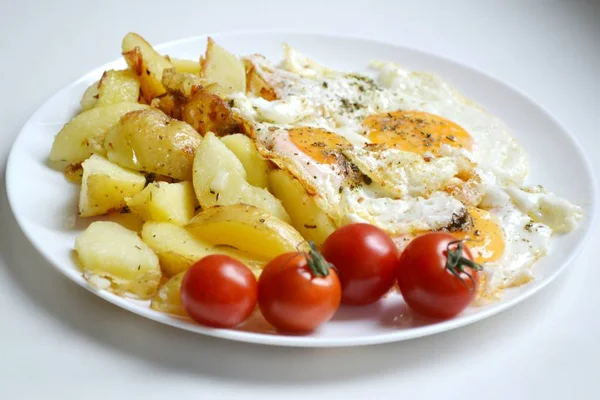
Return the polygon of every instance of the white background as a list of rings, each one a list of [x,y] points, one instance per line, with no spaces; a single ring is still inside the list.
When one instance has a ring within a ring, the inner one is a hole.
[[[0,188],[0,399],[153,399],[178,398],[218,399],[397,398],[582,399],[600,398],[600,311],[600,267],[596,254],[600,236],[597,228],[580,256],[559,279],[531,299],[505,313],[463,329],[402,343],[347,349],[290,349],[241,344],[203,337],[154,323],[112,306],[64,278],[42,259],[22,235],[9,210],[3,182]],[[541,103],[575,134],[590,156],[600,145],[600,2],[587,1],[300,1],[289,4],[283,1],[134,1],[0,0],[0,164],[3,174],[9,147],[25,121],[52,93],[97,66],[118,57],[122,35],[135,30],[154,43],[207,33],[249,29],[291,29],[364,35],[431,51],[483,70],[519,88]],[[597,172],[600,161],[592,160]]]

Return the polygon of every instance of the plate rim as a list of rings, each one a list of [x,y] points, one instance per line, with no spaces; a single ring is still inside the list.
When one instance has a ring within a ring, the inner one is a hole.
[[[173,40],[152,46],[159,50],[189,42],[199,41],[208,37],[227,37],[241,35],[279,35],[324,36],[335,39],[354,40],[399,48],[442,60],[483,77],[505,87],[536,107],[569,141],[580,157],[583,166],[591,182],[589,213],[577,229],[584,229],[581,239],[561,266],[523,292],[504,302],[490,305],[478,312],[470,315],[404,330],[387,332],[354,337],[314,337],[277,335],[227,329],[217,329],[185,323],[180,319],[148,308],[141,311],[135,307],[127,300],[108,292],[96,289],[86,283],[76,270],[61,267],[52,261],[34,235],[29,230],[28,223],[21,214],[15,212],[17,200],[13,180],[17,179],[15,170],[12,166],[15,162],[19,142],[22,134],[46,104],[109,66],[123,60],[118,58],[92,69],[46,98],[28,118],[13,141],[6,163],[5,178],[6,194],[11,211],[20,229],[29,242],[49,264],[72,281],[105,300],[138,316],[188,331],[218,338],[265,345],[308,348],[360,346],[402,341],[435,334],[459,328],[483,320],[500,313],[524,301],[540,291],[557,278],[581,253],[597,223],[598,203],[598,184],[591,162],[582,146],[569,129],[544,106],[513,85],[477,68],[454,59],[434,52],[368,36],[315,31],[276,29],[262,29],[258,30],[232,30],[198,35]]]

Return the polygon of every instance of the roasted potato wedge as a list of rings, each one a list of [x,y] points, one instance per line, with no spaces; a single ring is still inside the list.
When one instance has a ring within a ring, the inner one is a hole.
[[[107,133],[104,145],[109,159],[122,166],[133,169],[168,176],[180,180],[192,180],[192,167],[195,151],[202,139],[194,129],[184,122],[172,119],[159,110],[149,109],[127,114]]]
[[[243,122],[239,116],[233,113],[229,104],[218,95],[210,92],[216,85],[210,85],[193,95],[184,105],[181,118],[204,136],[207,132],[212,132],[219,136],[223,136],[235,133],[244,132]]]
[[[81,99],[80,104],[82,111],[86,111],[95,107],[97,103],[99,95],[99,80],[91,84],[86,90],[83,95]]]
[[[172,68],[163,71],[163,75],[162,82],[168,92],[184,98],[189,98],[197,92],[200,91],[207,82],[204,79],[197,75],[189,73],[182,73]]]
[[[250,185],[262,188],[267,188],[268,184],[268,174],[270,167],[268,161],[261,156],[252,140],[248,137],[242,134],[233,134],[221,138],[221,141],[226,145],[228,149],[232,151],[242,164],[246,172],[247,181]]]
[[[146,180],[144,176],[137,172],[128,170],[117,165],[98,155],[92,155],[89,159],[83,162],[83,175],[78,207],[79,212],[79,216],[84,217],[96,216],[119,210],[124,207],[126,198],[137,194],[143,190]]]
[[[242,164],[232,151],[227,148],[214,134],[208,133],[196,150],[193,168],[193,182],[195,193],[200,205],[205,208],[217,205],[231,205],[241,203],[252,205],[262,209],[285,221],[290,221],[289,217],[280,202],[267,190],[250,185],[246,179],[246,173]]]
[[[293,177],[287,172],[283,170],[272,170],[269,175],[269,186],[270,190],[282,203],[287,212],[290,216],[292,224],[305,239],[314,241],[316,245],[320,247],[328,236],[335,230],[335,226],[333,222],[317,205],[314,200],[307,192],[298,180]]]
[[[258,256],[243,252],[230,247],[212,243],[194,237],[189,231],[184,228],[171,223],[163,222],[146,222],[142,229],[142,239],[155,251],[159,258],[162,269],[166,276],[173,276],[185,271],[194,263],[204,257],[213,254],[224,254],[234,258],[246,264],[258,276],[267,262],[267,260]]]
[[[83,112],[67,123],[55,137],[49,158],[52,164],[63,168],[71,164],[78,164],[80,163],[95,153],[105,156],[104,142],[107,131],[113,126],[117,124],[122,116],[132,111],[138,110],[149,109],[147,105],[132,103],[120,103],[103,107],[93,108]]]
[[[200,76],[188,73],[179,73],[173,68],[164,70],[163,75],[163,84],[168,92],[163,95],[155,99],[151,102],[154,107],[158,108],[171,117],[182,120],[184,107],[191,97],[202,89],[205,82]]]
[[[169,279],[166,283],[161,286],[151,300],[151,308],[158,311],[169,314],[180,316],[188,316],[184,309],[180,295],[181,283],[185,272],[182,272]]]
[[[246,89],[246,74],[244,64],[240,59],[217,44],[212,38],[208,38],[207,46],[205,56],[201,63],[201,76],[211,83],[217,83],[221,89],[220,95],[223,96],[236,92],[240,92],[244,93]]]
[[[105,71],[98,84],[98,95],[95,107],[99,107],[114,104],[131,102],[135,103],[138,101],[140,92],[140,83],[139,81],[131,70],[108,70],[110,71]]]
[[[142,98],[149,104],[155,98],[165,93],[166,91],[162,83],[162,77],[164,69],[173,68],[169,59],[157,53],[148,42],[140,36],[134,33],[129,33],[123,38],[122,45],[122,53],[129,67],[137,76],[140,82]]]
[[[98,221],[92,223],[85,231],[78,236],[75,242],[75,249],[83,267],[83,276],[93,285],[101,289],[107,289],[119,295],[143,299],[148,299],[152,297],[158,288],[162,276],[157,255],[133,232],[114,222],[104,221]]]
[[[294,251],[303,247],[305,240],[292,226],[271,214],[260,209],[246,204],[237,204],[233,205],[207,208],[196,215],[186,227],[197,239],[218,244],[223,244],[235,247],[240,250],[269,260],[283,253]]]
[[[131,212],[139,216],[144,220],[171,222],[178,225],[186,225],[195,214],[195,210],[198,205],[192,184],[189,180],[177,183],[157,182],[148,184],[143,190],[134,196],[126,200],[126,203]]]
[[[171,63],[178,73],[187,73],[196,75],[200,75],[201,71],[201,66],[199,60],[194,60],[174,58],[170,58]]]

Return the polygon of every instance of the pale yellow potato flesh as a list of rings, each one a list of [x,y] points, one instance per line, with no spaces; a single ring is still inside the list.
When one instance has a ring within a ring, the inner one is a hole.
[[[222,96],[236,92],[244,93],[246,89],[246,73],[244,63],[237,57],[220,46],[211,38],[209,37],[205,56],[201,65],[201,74],[209,83],[217,83],[222,89],[219,95]]]
[[[138,101],[140,93],[140,83],[133,72],[130,70],[108,70],[110,71],[105,71],[98,84],[98,98],[95,107],[99,107],[114,104],[132,102],[134,103]]]
[[[81,101],[80,99],[80,104],[82,111],[86,111],[95,107],[97,103],[99,95],[99,87],[98,89],[99,80],[91,84],[86,90],[82,96]]]
[[[313,198],[306,191],[299,181],[283,170],[272,170],[269,175],[269,187],[271,192],[279,199],[290,216],[292,222],[291,223],[306,240],[313,241],[319,247],[323,244],[327,237],[336,229],[333,222],[317,205]]]
[[[125,199],[135,195],[143,190],[146,182],[145,177],[140,173],[123,168],[98,155],[93,155],[82,163],[83,170],[83,174],[78,206],[79,216],[86,217],[101,215],[120,210],[126,205]]]
[[[249,137],[243,134],[233,134],[221,138],[221,141],[226,145],[228,149],[232,151],[242,164],[246,172],[247,181],[250,185],[262,188],[268,188],[268,173],[270,169],[268,161],[258,152],[254,143]]]
[[[150,44],[143,38],[137,34],[133,33],[129,33],[122,39],[122,53],[129,67],[138,78],[140,82],[142,96],[148,105],[154,98],[166,93],[166,91],[162,83],[162,75],[164,70],[172,67],[171,62],[165,57],[156,52]]]
[[[104,145],[109,159],[114,162],[126,168],[168,176],[180,180],[191,180],[194,154],[203,137],[185,122],[172,119],[159,110],[149,109],[126,114],[107,134]]]
[[[120,103],[109,106],[94,108],[81,113],[66,124],[56,136],[50,153],[49,160],[55,165],[65,167],[70,164],[77,164],[82,162],[93,154],[105,155],[104,143],[106,135],[109,129],[118,123],[122,116],[132,111],[139,110],[148,109],[149,107],[145,105],[134,103]]]
[[[212,133],[208,133],[196,150],[193,171],[193,183],[196,196],[203,209],[218,205],[249,204],[264,210],[286,222],[290,220],[280,201],[274,197],[271,193],[264,189],[250,185],[247,181],[245,170],[242,163],[231,150]]]
[[[198,75],[200,75],[201,71],[201,66],[199,60],[191,60],[187,59],[171,58],[171,63],[178,73],[188,73]]]
[[[209,242],[196,237],[183,227],[167,222],[155,222],[149,221],[144,224],[141,234],[142,239],[155,251],[159,258],[162,270],[166,276],[170,277],[185,271],[196,262],[209,255],[216,254],[222,254],[227,255],[240,261],[247,265],[257,277],[267,263],[267,259],[226,246]]]
[[[267,212],[253,206],[244,204],[237,204],[228,206],[212,207],[204,210],[194,217],[186,227],[197,239],[216,244],[222,244],[232,246],[239,250],[270,260],[283,253],[290,252],[305,248],[306,242],[300,233],[289,224]]]
[[[114,222],[104,221],[98,221],[92,223],[85,231],[78,236],[75,242],[75,249],[83,267],[83,275],[94,287],[109,290],[119,295],[142,299],[150,299],[158,288],[162,276],[158,258],[154,252],[133,232]]]
[[[126,203],[131,212],[139,216],[145,221],[171,222],[178,225],[186,225],[194,215],[198,205],[191,181],[177,182],[179,183],[154,182],[147,185],[143,190],[133,197],[126,199]]]

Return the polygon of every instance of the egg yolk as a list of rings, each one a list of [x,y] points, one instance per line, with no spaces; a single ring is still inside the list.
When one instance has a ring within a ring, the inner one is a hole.
[[[289,135],[290,139],[295,146],[318,163],[325,164],[334,164],[337,160],[336,153],[345,148],[351,147],[351,145],[345,138],[323,129],[308,127],[301,127],[289,130]]]
[[[477,263],[482,263],[494,261],[500,258],[504,251],[505,247],[504,235],[502,229],[494,220],[492,214],[479,208],[469,207],[467,211],[472,218],[473,224],[472,228],[467,231],[463,231],[449,232],[459,240],[466,239],[466,245],[471,251]]]
[[[435,156],[439,156],[439,149],[444,144],[469,150],[472,148],[472,138],[465,130],[455,123],[433,114],[419,111],[396,111],[368,116],[362,123],[367,129],[367,134],[370,142],[386,144],[391,148],[395,148],[420,154],[430,153]]]

